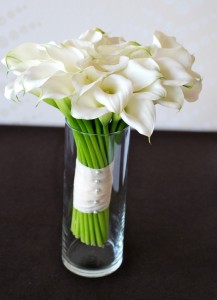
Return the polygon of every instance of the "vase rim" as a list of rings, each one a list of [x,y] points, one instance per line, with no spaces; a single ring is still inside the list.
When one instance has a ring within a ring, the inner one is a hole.
[[[91,136],[111,136],[116,135],[127,131],[131,128],[130,127],[129,125],[121,131],[117,131],[106,134],[102,133],[98,134],[99,133],[90,133],[81,131],[76,129],[71,126],[66,118],[65,119],[65,125],[71,129],[72,130],[81,134]]]

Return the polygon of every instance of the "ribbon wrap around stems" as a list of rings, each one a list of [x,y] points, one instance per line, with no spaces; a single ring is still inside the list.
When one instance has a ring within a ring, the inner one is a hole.
[[[99,212],[104,210],[109,207],[111,195],[113,180],[113,162],[109,165],[104,168],[100,169],[93,169],[88,167],[84,165],[76,158],[76,164],[74,180],[73,205],[78,211],[85,213]]]

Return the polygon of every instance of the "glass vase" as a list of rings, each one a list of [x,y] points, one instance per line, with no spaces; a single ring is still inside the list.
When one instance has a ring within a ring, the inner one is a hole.
[[[67,269],[76,274],[87,277],[100,277],[105,276],[113,272],[119,268],[123,259],[123,249],[125,218],[128,152],[130,139],[130,127],[126,128],[122,131],[109,134],[91,134],[80,132],[74,129],[66,122],[65,130],[64,185],[63,220],[62,235],[62,257],[63,263]]]

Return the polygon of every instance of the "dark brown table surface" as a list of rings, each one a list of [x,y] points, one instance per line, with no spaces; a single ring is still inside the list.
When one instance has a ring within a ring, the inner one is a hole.
[[[96,279],[83,278],[69,272],[63,265],[61,259],[61,232],[62,212],[64,128],[56,128],[1,126],[0,131],[0,299],[46,300],[85,299],[139,300],[178,299],[206,300],[217,299],[217,133],[181,132],[156,131],[151,138],[152,145],[148,144],[147,139],[136,132],[132,132],[130,149],[125,240],[124,262],[116,272],[109,276]]]

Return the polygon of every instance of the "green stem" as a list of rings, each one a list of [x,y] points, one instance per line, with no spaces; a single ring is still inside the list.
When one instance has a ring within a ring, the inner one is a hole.
[[[112,133],[117,131],[117,127],[120,120],[120,116],[116,114],[113,114],[112,123],[111,121],[110,128],[110,132]]]
[[[95,124],[96,132],[98,135],[98,141],[99,145],[103,160],[104,160],[104,166],[107,166],[108,164],[108,162],[106,154],[105,147],[103,141],[104,136],[101,136],[102,133],[101,128],[101,124],[99,120],[97,119],[95,119]]]
[[[90,243],[90,237],[89,233],[88,220],[88,214],[86,213],[84,213],[84,223],[85,237],[85,242],[88,246]]]
[[[100,146],[99,148],[98,142],[95,135],[96,133],[94,131],[93,126],[92,128],[91,123],[86,120],[82,121],[84,122],[84,126],[85,126],[88,133],[90,134],[89,137],[91,141],[93,147],[95,151],[97,160],[98,160],[98,168],[102,168],[104,167],[104,163],[101,151],[100,150]]]
[[[81,242],[85,243],[85,235],[84,220],[84,213],[80,212],[79,213],[80,228],[80,236]]]
[[[107,232],[106,219],[104,213],[102,212],[104,211],[100,212],[97,214],[98,220],[100,226],[100,230],[103,241],[105,241],[107,238]]]
[[[109,146],[109,135],[108,124],[106,125],[101,126],[103,127],[104,141],[106,152],[108,164],[110,163],[110,153],[109,149],[110,151]]]
[[[90,243],[93,247],[94,246],[96,245],[95,236],[94,232],[95,232],[94,228],[93,219],[93,213],[88,213],[88,222],[90,234]]]
[[[80,236],[80,230],[79,215],[80,213],[77,209],[76,218],[77,216],[75,223],[76,221],[75,229],[75,233],[74,233],[76,238],[79,238]]]
[[[99,165],[95,151],[94,152],[95,148],[94,150],[94,144],[92,142],[91,137],[85,134],[87,129],[85,125],[82,120],[77,120],[78,123],[81,128],[81,129],[84,134],[82,134],[86,142],[87,148],[88,148],[88,152],[90,153],[92,164],[94,169],[98,169],[99,167]],[[98,154],[99,152],[100,151],[96,151]],[[90,167],[89,165],[88,167]]]
[[[100,231],[99,226],[98,218],[96,213],[93,213],[93,218],[95,231],[97,246],[101,247],[103,243]]]
[[[128,125],[121,119],[118,124],[117,129],[117,131],[123,131]]]

